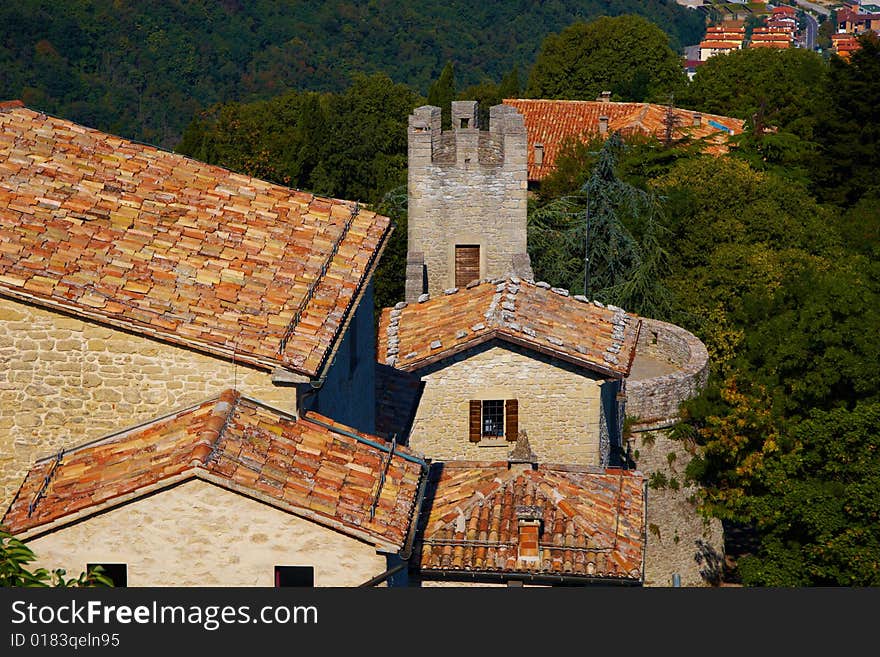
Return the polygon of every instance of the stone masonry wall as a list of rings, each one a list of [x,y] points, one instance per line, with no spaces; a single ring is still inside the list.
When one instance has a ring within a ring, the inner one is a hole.
[[[503,106],[494,106],[488,134],[476,128],[476,103],[454,103],[454,132],[440,133],[440,109],[429,106],[418,108],[410,118],[408,173],[408,255],[418,259],[408,264],[407,300],[414,302],[420,293],[423,265],[427,275],[428,293],[434,296],[454,286],[455,245],[480,245],[480,278],[504,276],[515,270],[524,278],[531,278],[530,266],[523,270],[521,264],[527,253],[526,215],[527,207],[526,133],[521,115]],[[469,128],[460,128],[460,115],[471,106]]]
[[[233,363],[7,299],[0,299],[0,509],[5,510],[34,460],[51,453],[166,414],[208,398],[234,386],[247,395],[294,413],[296,409],[295,389],[272,385],[270,373]]]
[[[457,355],[423,375],[424,388],[410,436],[409,446],[435,460],[504,460],[515,444],[502,440],[491,443],[485,439],[477,443],[469,442],[469,399],[518,399],[519,428],[527,431],[531,448],[541,462],[598,465],[600,461],[599,449],[601,380],[580,369],[557,360],[496,343],[477,347]]]
[[[669,439],[663,431],[649,431],[633,434],[630,445],[638,469],[648,477],[647,504],[647,536],[644,586],[671,587],[673,574],[679,574],[682,587],[704,587],[716,584],[723,561],[724,544],[722,524],[716,519],[706,519],[699,515],[691,499],[696,491],[694,487],[684,485],[684,469],[692,457],[680,442]]]
[[[368,544],[257,501],[200,480],[194,480],[116,508],[27,542],[41,560],[34,567],[65,568],[69,575],[77,575],[90,563],[127,563],[129,586],[273,586],[275,565],[314,566],[316,586],[355,586],[386,570],[386,558]]]
[[[637,348],[639,353],[673,364],[677,369],[672,373],[648,379],[636,380],[628,379],[626,383],[626,415],[638,418],[637,429],[661,428],[669,426],[676,420],[680,403],[697,395],[706,384],[709,368],[708,352],[701,341],[683,328],[656,320],[643,318]]]

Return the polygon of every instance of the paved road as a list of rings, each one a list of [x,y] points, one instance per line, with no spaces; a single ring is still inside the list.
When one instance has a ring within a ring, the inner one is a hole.
[[[807,49],[812,50],[816,50],[816,42],[818,31],[818,22],[810,13],[805,13],[805,14],[804,47]]]

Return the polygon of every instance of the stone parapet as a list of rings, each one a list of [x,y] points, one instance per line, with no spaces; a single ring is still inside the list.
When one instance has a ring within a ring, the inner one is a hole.
[[[675,368],[673,372],[646,379],[628,379],[626,383],[626,415],[637,419],[632,430],[639,431],[657,429],[670,426],[676,422],[679,416],[679,407],[682,402],[699,394],[706,384],[709,371],[709,358],[705,345],[695,336],[681,327],[657,320],[643,318],[637,349],[637,357],[646,356],[657,361],[668,363]]]

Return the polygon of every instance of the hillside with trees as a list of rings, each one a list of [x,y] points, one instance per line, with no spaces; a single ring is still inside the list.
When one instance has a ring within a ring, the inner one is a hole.
[[[499,79],[515,67],[529,68],[544,37],[576,21],[632,13],[648,18],[669,34],[673,48],[698,41],[704,30],[702,17],[669,0],[559,0],[547,3],[497,1],[476,3],[459,0],[410,3],[382,0],[366,3],[337,0],[326,2],[297,2],[293,0],[167,0],[163,2],[96,0],[24,0],[0,3],[0,100],[19,98],[32,107],[109,132],[167,147],[173,147],[196,112],[220,102],[267,99],[289,90],[343,92],[350,84],[354,73],[383,73],[423,94],[447,62],[455,61],[461,85]]]

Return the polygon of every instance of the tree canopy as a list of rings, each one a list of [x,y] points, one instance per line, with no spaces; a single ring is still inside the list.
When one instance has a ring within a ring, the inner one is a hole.
[[[680,58],[670,46],[669,37],[658,26],[639,16],[625,15],[615,17],[603,16],[589,22],[578,22],[545,39],[529,76],[526,92],[527,97],[534,98],[594,100],[603,90],[611,91],[614,99],[626,101],[659,100],[666,103],[670,95],[684,86],[685,76]]]
[[[698,42],[704,31],[703,19],[696,13],[667,0],[559,0],[549,3],[521,2],[422,1],[416,4],[384,0],[366,3],[335,0],[319,3],[290,0],[168,0],[161,2],[102,0],[25,0],[0,3],[0,100],[22,98],[29,106],[105,131],[169,148],[175,145],[194,114],[215,104],[271,98],[289,90],[343,93],[354,73],[384,73],[424,95],[445,64],[454,60],[461,85],[473,85],[485,79],[497,80],[516,65],[530,66],[544,36],[580,18],[606,14],[636,13],[655,21],[678,45]]]

